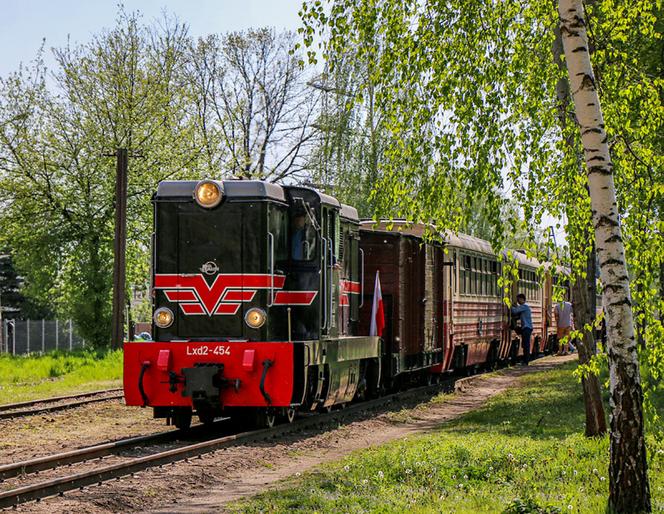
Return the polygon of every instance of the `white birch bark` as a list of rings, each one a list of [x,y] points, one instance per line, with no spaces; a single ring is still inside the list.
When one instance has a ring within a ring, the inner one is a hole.
[[[629,281],[621,232],[611,160],[604,123],[589,53],[584,11],[582,0],[559,0],[560,26],[568,71],[570,88],[581,133],[590,193],[594,228],[602,283],[604,287],[603,303],[607,326],[611,400],[610,505],[618,512],[650,512],[650,504],[643,422],[642,393],[629,287]]]

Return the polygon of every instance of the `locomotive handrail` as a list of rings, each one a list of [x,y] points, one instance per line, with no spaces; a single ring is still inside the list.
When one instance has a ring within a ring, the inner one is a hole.
[[[361,286],[360,299],[360,303],[358,308],[362,307],[364,303],[364,283],[365,261],[365,256],[364,252],[362,248],[358,248],[361,256],[361,271],[360,282]]]
[[[274,236],[269,230],[267,233],[269,243],[268,243],[270,254],[270,277],[271,282],[270,291],[267,303],[268,307],[272,307],[274,302]]]
[[[334,319],[333,313],[334,287],[334,277],[333,273],[334,265],[334,245],[332,237],[329,237],[329,266],[328,264],[329,272],[329,282],[330,286],[329,297],[329,306],[328,304],[330,323],[330,327],[332,327]]]
[[[259,389],[267,404],[271,405],[272,401],[270,395],[266,392],[265,387],[265,381],[267,373],[269,369],[275,362],[269,359],[263,360],[263,369],[259,385]]]
[[[328,300],[326,292],[327,284],[327,261],[328,257],[327,250],[328,242],[325,237],[321,237],[321,242],[323,246],[323,286],[322,299],[323,297],[323,308],[324,320],[322,324],[321,329],[326,329],[328,320],[327,305]]]
[[[149,401],[148,397],[145,391],[143,381],[145,373],[150,366],[151,365],[150,361],[144,361],[142,364],[138,379],[138,386],[139,392],[143,401],[143,407],[146,407],[148,405]]]

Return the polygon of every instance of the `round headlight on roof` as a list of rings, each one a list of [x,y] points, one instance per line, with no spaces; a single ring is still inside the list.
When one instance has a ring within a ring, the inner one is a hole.
[[[223,195],[222,185],[216,182],[209,180],[204,180],[197,183],[194,193],[194,198],[198,204],[205,208],[212,208],[216,206],[221,202]]]
[[[167,328],[171,326],[174,320],[174,316],[172,311],[166,307],[159,307],[155,312],[153,318],[156,325],[160,328]]]
[[[250,328],[257,329],[263,326],[266,320],[267,316],[264,310],[254,307],[247,311],[244,317],[246,323]]]

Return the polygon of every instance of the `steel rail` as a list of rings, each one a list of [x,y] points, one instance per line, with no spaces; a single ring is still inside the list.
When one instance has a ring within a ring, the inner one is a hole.
[[[0,405],[0,419],[8,419],[16,417],[21,417],[48,412],[53,412],[92,403],[123,398],[122,389],[111,389],[80,394],[42,399],[12,404],[8,404]],[[36,408],[28,408],[42,404],[46,405]]]
[[[0,481],[14,477],[28,474],[94,459],[113,454],[120,450],[137,446],[146,443],[156,443],[166,441],[176,440],[182,436],[181,432],[174,430],[153,434],[133,437],[82,448],[61,453],[8,464],[0,465]]]
[[[45,413],[54,412],[89,404],[119,399],[123,397],[122,393],[105,397],[94,398],[61,404],[48,406],[37,409],[27,409],[14,411],[0,412],[0,419],[10,419]]]
[[[100,390],[87,392],[64,396],[45,398],[9,404],[0,404],[0,411],[13,410],[36,405],[36,404],[54,402],[58,401],[73,400],[81,398],[103,394],[117,393],[124,390],[121,388],[111,388],[113,389]]]
[[[157,453],[147,456],[134,458],[128,461],[107,466],[5,491],[0,494],[0,508],[10,507],[33,500],[37,500],[135,473],[154,467],[198,457],[230,445],[255,440],[265,440],[272,439],[315,426],[323,426],[333,422],[338,422],[352,414],[372,411],[395,402],[417,397],[424,393],[437,393],[449,390],[454,381],[450,380],[438,385],[421,387],[354,404],[344,409],[303,417],[292,423],[225,436]]]

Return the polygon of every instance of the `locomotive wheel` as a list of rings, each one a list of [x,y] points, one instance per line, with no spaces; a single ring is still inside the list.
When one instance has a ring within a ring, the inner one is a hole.
[[[192,419],[192,413],[191,409],[179,409],[174,412],[173,417],[173,424],[180,430],[184,431],[189,429],[191,425]]]
[[[284,410],[283,416],[284,418],[287,423],[292,423],[296,417],[296,413],[295,409],[291,408],[288,408]]]
[[[257,410],[256,415],[256,424],[257,428],[273,428],[276,424],[276,416],[274,412],[269,412],[266,410]]]

